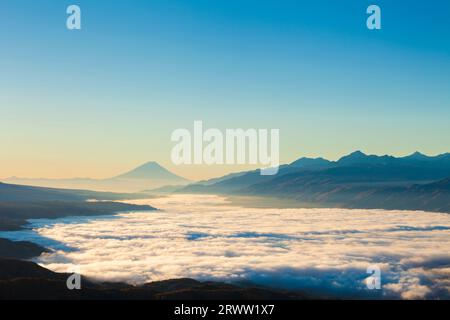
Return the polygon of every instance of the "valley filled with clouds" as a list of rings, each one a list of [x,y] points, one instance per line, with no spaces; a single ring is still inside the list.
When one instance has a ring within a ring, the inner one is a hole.
[[[151,212],[131,212],[112,216],[56,219],[31,221],[32,230],[5,233],[1,235],[17,240],[31,240],[54,250],[50,253],[45,253],[36,260],[43,266],[58,272],[67,272],[78,268],[83,275],[104,281],[125,281],[134,285],[152,281],[187,277],[196,279],[241,282],[249,281],[264,286],[305,291],[322,295],[345,297],[396,298],[411,299],[450,297],[450,254],[447,249],[450,245],[450,214],[415,211],[398,211],[347,209],[291,209],[247,208],[231,205],[224,197],[199,195],[175,195],[156,199],[132,201],[139,204],[150,204],[162,210]],[[366,285],[367,269],[370,265],[381,268],[381,290],[369,290]]]

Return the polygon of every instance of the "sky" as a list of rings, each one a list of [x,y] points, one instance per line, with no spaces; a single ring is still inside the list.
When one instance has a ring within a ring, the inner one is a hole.
[[[85,177],[102,178],[116,175],[148,161],[156,161],[173,171],[190,179],[201,179],[241,170],[246,166],[174,166],[169,157],[174,143],[170,141],[170,134],[177,128],[192,129],[194,120],[202,120],[206,128],[280,128],[281,163],[287,163],[304,156],[334,159],[358,149],[373,154],[406,155],[417,150],[429,154],[450,152],[450,1],[423,1],[342,0],[336,1],[170,0],[132,1],[102,0],[59,1],[1,0],[0,8],[0,177]],[[66,7],[72,4],[80,5],[82,13],[82,30],[66,29]],[[380,5],[382,12],[382,30],[368,30],[366,8],[371,4]]]

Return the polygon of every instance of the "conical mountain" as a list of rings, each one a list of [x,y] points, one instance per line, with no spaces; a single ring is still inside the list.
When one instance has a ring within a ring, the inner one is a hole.
[[[187,182],[188,180],[173,173],[166,169],[156,162],[150,161],[130,171],[112,178],[113,179],[129,179],[152,180],[164,180],[168,182],[176,183],[180,183]]]

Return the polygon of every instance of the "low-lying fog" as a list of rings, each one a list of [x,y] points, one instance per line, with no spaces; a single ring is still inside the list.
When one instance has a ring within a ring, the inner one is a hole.
[[[248,280],[258,284],[291,289],[302,289],[347,297],[354,295],[372,297],[401,298],[450,298],[450,214],[404,211],[331,209],[258,209],[233,206],[222,197],[199,195],[178,195],[162,198],[132,202],[150,204],[162,210],[155,212],[140,212],[126,213],[115,216],[32,221],[33,231],[11,232],[6,234],[9,238],[32,241],[55,249],[53,253],[43,255],[36,260],[45,267],[58,272],[67,272],[78,266],[82,275],[108,281],[125,281],[136,284],[158,280],[186,277],[230,281]],[[367,268],[374,265],[381,268],[381,290],[368,290],[364,281],[368,276]]]

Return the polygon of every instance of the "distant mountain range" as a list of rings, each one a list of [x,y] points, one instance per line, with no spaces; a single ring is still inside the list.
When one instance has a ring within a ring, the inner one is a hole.
[[[301,158],[287,165],[281,166],[278,174],[274,176],[261,176],[258,170],[229,175],[224,177],[191,184],[176,191],[182,193],[209,193],[239,195],[271,196],[282,198],[289,198],[313,205],[356,208],[373,208],[427,210],[450,212],[450,153],[430,157],[418,152],[405,157],[367,155],[360,151],[356,151],[336,161],[331,161],[321,158]]]
[[[168,185],[186,185],[189,180],[174,174],[155,162],[148,162],[130,171],[111,178],[103,179],[78,178],[68,179],[33,179],[12,177],[4,180],[6,182],[16,184],[58,188],[83,189],[87,189],[103,191],[120,192],[137,192],[148,189],[156,188]]]
[[[367,155],[359,150],[334,161],[321,158],[301,158],[289,164],[282,165],[276,176],[262,176],[259,170],[234,173],[221,177],[189,184],[189,181],[170,172],[155,162],[149,162],[126,173],[110,178],[101,180],[87,179],[68,179],[62,180],[10,178],[6,181],[20,184],[68,188],[88,189],[121,192],[153,191],[157,193],[198,193],[263,196],[292,199],[315,206],[327,206],[357,208],[376,208],[426,210],[450,212],[449,180],[450,176],[450,153],[433,156],[428,156],[418,152],[402,157]],[[9,197],[4,189],[3,196],[6,200]]]

